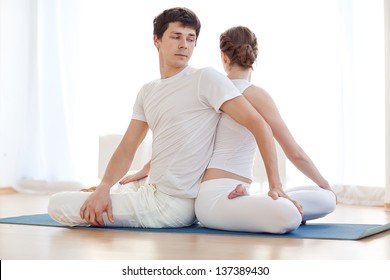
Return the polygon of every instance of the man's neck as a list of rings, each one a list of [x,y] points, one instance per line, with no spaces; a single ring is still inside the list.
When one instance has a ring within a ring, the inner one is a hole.
[[[185,65],[185,66],[175,68],[171,67],[168,69],[164,69],[164,67],[160,67],[160,71],[161,79],[164,79],[169,78],[174,76],[186,68],[189,65]]]

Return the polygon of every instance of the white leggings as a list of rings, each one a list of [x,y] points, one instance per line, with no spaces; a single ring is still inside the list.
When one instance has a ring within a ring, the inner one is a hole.
[[[303,220],[309,220],[323,217],[335,210],[336,204],[336,198],[333,192],[314,186],[293,188],[284,190],[289,196],[303,206],[304,215],[303,218],[296,207],[290,200],[283,198],[279,198],[274,200],[265,193],[251,195],[238,197],[234,199],[228,199],[228,194],[239,184],[243,184],[243,182],[232,179],[215,179],[203,182],[200,187],[200,190],[195,202],[195,210],[197,218],[203,226],[216,229],[236,231],[280,233],[284,233],[297,229]]]
[[[110,193],[112,204],[113,213],[115,224],[109,222],[105,212],[103,216],[106,227],[133,227],[156,228],[189,226],[196,220],[194,210],[194,199],[186,198],[176,198],[161,192],[151,184],[139,184],[139,181],[121,186],[117,186],[113,187]],[[48,213],[55,221],[68,226],[90,226],[80,216],[80,208],[91,193],[89,192],[71,191],[73,192],[63,192],[55,194],[49,199]]]

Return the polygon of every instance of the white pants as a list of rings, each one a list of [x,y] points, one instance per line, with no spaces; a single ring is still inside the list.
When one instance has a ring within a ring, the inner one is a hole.
[[[196,220],[194,210],[194,199],[188,198],[176,198],[161,192],[151,184],[140,185],[138,182],[113,187],[110,193],[112,204],[113,213],[115,224],[109,222],[105,212],[103,216],[106,227],[133,227],[156,228],[189,226]],[[49,200],[48,213],[54,220],[62,224],[70,226],[90,226],[80,216],[80,208],[91,193],[85,192],[72,191],[54,194]]]
[[[238,197],[234,199],[228,199],[228,194],[239,184],[243,184],[243,182],[232,179],[216,179],[206,181],[201,184],[199,193],[195,203],[195,210],[197,218],[202,225],[211,228],[225,230],[255,232],[284,233],[298,228],[302,221],[302,217],[295,205],[290,200],[283,198],[279,198],[274,200],[265,193],[251,195]],[[299,202],[303,207],[304,215],[303,220],[309,220],[322,217],[334,211],[336,204],[336,198],[333,192],[315,186],[306,187],[292,188],[285,191],[291,198]]]

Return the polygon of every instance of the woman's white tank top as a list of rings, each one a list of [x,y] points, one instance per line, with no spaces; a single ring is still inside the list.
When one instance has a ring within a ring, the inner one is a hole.
[[[253,178],[253,167],[256,148],[257,150],[257,143],[252,133],[246,128],[236,122],[226,114],[223,113],[217,127],[217,130],[213,155],[207,168],[217,168],[251,179]],[[246,80],[231,80],[241,93],[242,93],[252,84]]]

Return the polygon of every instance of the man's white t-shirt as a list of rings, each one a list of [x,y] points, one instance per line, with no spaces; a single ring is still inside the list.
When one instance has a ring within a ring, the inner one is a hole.
[[[160,191],[173,196],[185,198],[195,198],[198,192],[201,178],[209,162],[213,149],[216,127],[220,118],[220,107],[226,101],[241,95],[237,89],[229,79],[217,71],[211,68],[196,69],[188,66],[186,68],[174,76],[164,79],[158,79],[144,85],[139,92],[134,106],[132,118],[147,122],[152,132],[153,137],[151,167],[149,175],[149,183],[154,184]]]

